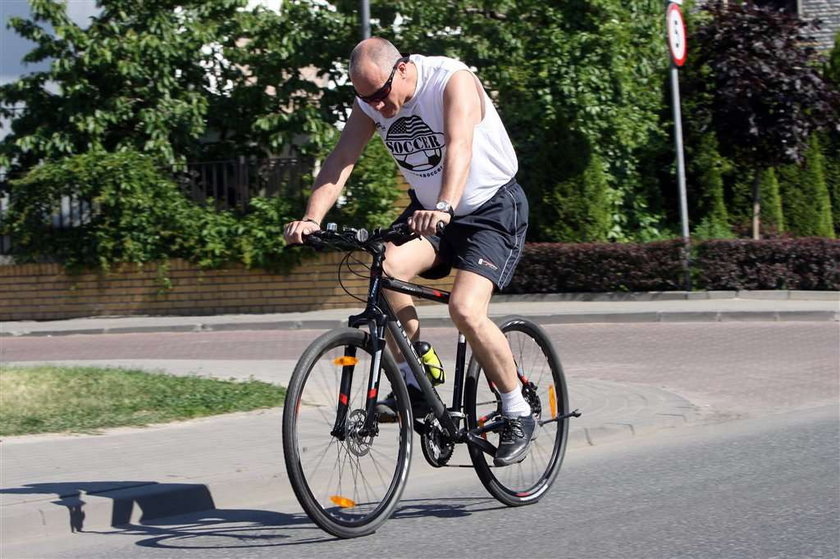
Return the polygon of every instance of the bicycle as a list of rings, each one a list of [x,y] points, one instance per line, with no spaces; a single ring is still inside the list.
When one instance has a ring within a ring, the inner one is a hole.
[[[558,475],[566,449],[569,419],[581,415],[579,410],[569,412],[568,393],[559,357],[546,334],[538,325],[522,317],[508,317],[499,324],[511,344],[523,393],[538,421],[529,454],[519,463],[499,469],[492,464],[501,427],[501,400],[493,384],[487,380],[473,354],[465,371],[467,343],[463,334],[458,333],[452,405],[447,408],[426,375],[421,360],[382,293],[388,289],[440,303],[448,303],[448,292],[387,277],[383,269],[385,242],[401,244],[418,237],[403,224],[369,232],[361,228],[338,231],[333,223],[303,239],[305,244],[318,248],[331,248],[348,253],[339,265],[339,283],[342,268],[356,250],[367,252],[371,257],[366,306],[361,313],[349,317],[348,326],[328,331],[312,342],[298,361],[287,390],[283,416],[283,444],[285,464],[295,496],[309,517],[323,530],[342,539],[370,534],[383,524],[395,510],[407,480],[412,451],[412,430],[419,432],[424,459],[435,468],[448,466],[456,444],[466,444],[473,467],[489,494],[510,507],[536,503],[544,496]],[[406,384],[385,341],[386,330],[391,333],[418,381],[431,412],[422,418],[414,418]],[[381,423],[375,409],[384,373],[397,402],[397,422]]]

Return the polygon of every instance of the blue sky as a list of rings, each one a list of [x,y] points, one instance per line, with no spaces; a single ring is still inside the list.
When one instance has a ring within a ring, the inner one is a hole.
[[[13,16],[26,17],[30,16],[29,3],[25,0],[0,0],[0,20],[2,27],[0,27],[0,83],[7,83],[16,79],[23,74],[43,69],[47,64],[35,65],[22,65],[21,60],[25,54],[32,50],[35,44],[21,38],[17,33],[7,28],[9,18]],[[98,11],[95,5],[95,0],[67,0],[68,12],[73,20],[83,26],[89,17]]]

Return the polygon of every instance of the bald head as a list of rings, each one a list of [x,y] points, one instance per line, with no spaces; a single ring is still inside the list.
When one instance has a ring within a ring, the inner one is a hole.
[[[394,45],[385,39],[378,37],[371,37],[357,44],[350,56],[350,71],[351,79],[363,76],[373,78],[383,75],[387,76],[391,71],[395,63],[402,56]]]

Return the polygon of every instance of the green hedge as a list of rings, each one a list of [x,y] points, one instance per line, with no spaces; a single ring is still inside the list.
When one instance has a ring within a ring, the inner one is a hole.
[[[505,289],[506,293],[611,292],[684,290],[685,286],[682,255],[683,243],[678,240],[642,244],[626,243],[589,243],[585,244],[539,243],[526,245],[521,261],[510,285]],[[840,241],[822,238],[800,238],[794,239],[751,240],[710,240],[694,244],[691,263],[694,289],[709,290],[766,289],[840,290]]]
[[[757,240],[709,240],[697,246],[694,266],[698,288],[711,290],[758,289],[840,290],[840,241],[826,238],[795,238],[793,239]]]

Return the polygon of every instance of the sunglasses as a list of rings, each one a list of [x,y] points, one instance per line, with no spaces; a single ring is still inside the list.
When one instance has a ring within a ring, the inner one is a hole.
[[[405,56],[397,60],[395,63],[388,79],[385,84],[372,94],[365,96],[360,95],[356,90],[355,94],[360,100],[366,103],[374,103],[385,99],[390,93],[395,73],[400,63],[409,62],[409,56]]]

